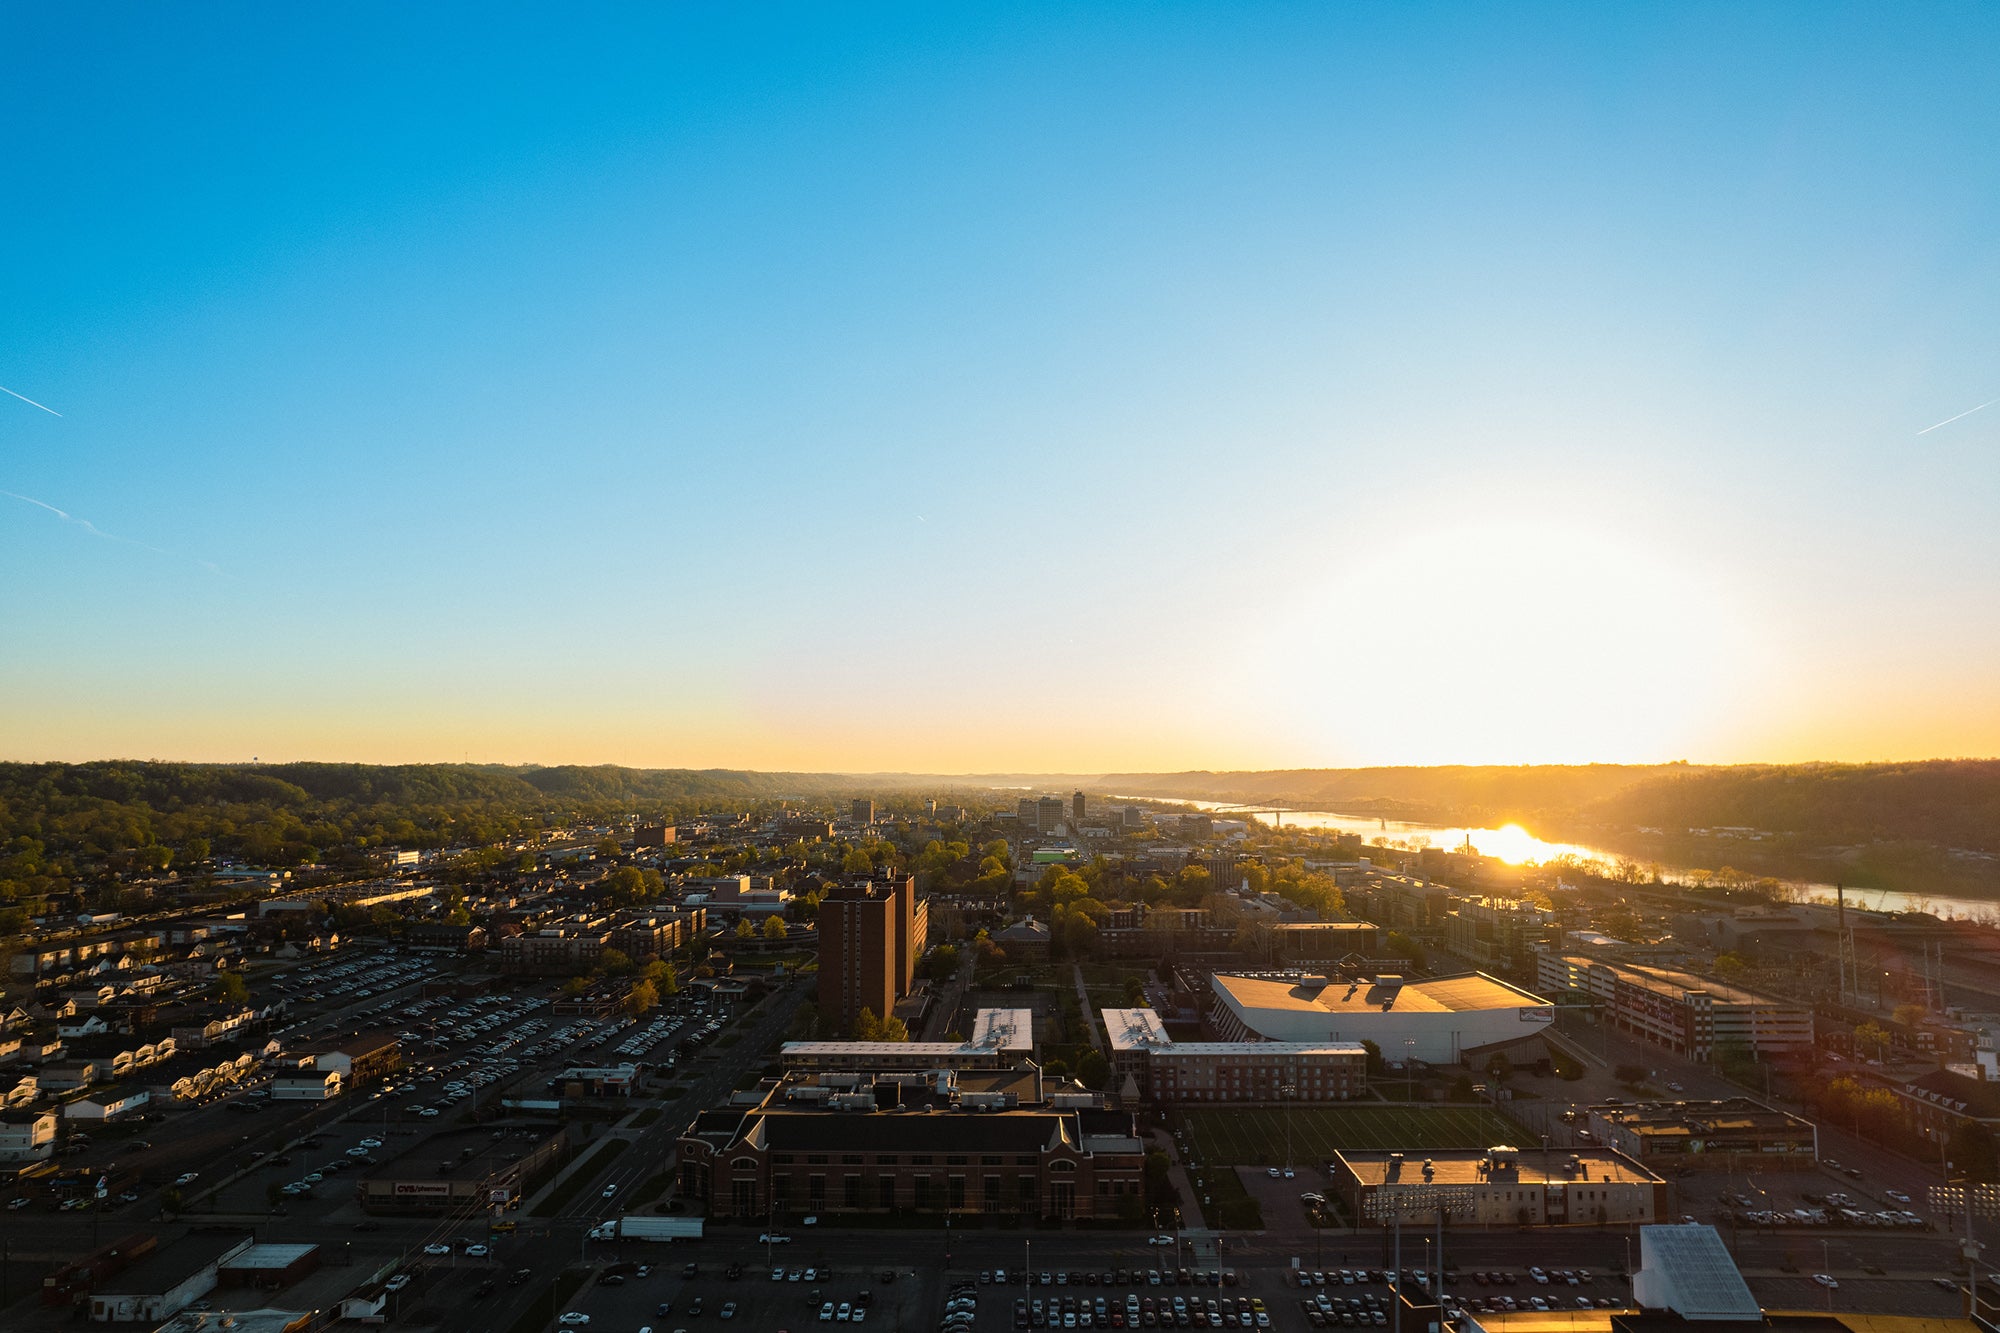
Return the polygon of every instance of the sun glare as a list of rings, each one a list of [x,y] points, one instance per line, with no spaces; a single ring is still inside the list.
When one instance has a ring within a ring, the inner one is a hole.
[[[1513,865],[1520,865],[1539,858],[1543,849],[1542,843],[1518,824],[1508,823],[1477,838],[1476,845],[1481,853]]]
[[[1745,701],[1762,658],[1759,635],[1731,590],[1704,576],[1699,565],[1602,531],[1525,519],[1507,523],[1437,526],[1394,540],[1329,554],[1337,573],[1324,592],[1324,617],[1309,631],[1267,645],[1261,666],[1270,706],[1316,761],[1407,764],[1671,760],[1698,751]]]

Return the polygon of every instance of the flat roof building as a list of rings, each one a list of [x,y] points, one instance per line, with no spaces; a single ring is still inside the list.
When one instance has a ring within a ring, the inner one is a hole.
[[[1523,1149],[1502,1145],[1488,1148],[1429,1152],[1355,1151],[1338,1153],[1329,1169],[1332,1187],[1342,1192],[1358,1218],[1387,1222],[1395,1217],[1400,1200],[1407,1200],[1406,1217],[1435,1217],[1435,1205],[1426,1201],[1433,1186],[1456,1186],[1465,1192],[1465,1204],[1450,1213],[1451,1225],[1572,1225],[1595,1226],[1648,1223],[1673,1215],[1669,1182],[1623,1153],[1601,1149],[1577,1151]]]
[[[1284,1100],[1337,1101],[1360,1095],[1366,1090],[1367,1052],[1359,1042],[1279,1042],[1273,1041],[1173,1042],[1154,1009],[1102,1009],[1117,1088],[1150,1101],[1176,1103],[1278,1104]]]
[[[542,1125],[485,1127],[440,1133],[417,1143],[402,1154],[367,1171],[357,1192],[364,1211],[380,1214],[423,1214],[511,1205],[560,1161],[566,1141],[564,1133]]]
[[[1687,1162],[1709,1161],[1718,1168],[1732,1161],[1774,1169],[1811,1169],[1818,1160],[1817,1127],[1811,1121],[1768,1107],[1745,1096],[1720,1100],[1592,1106],[1588,1113],[1588,1126],[1600,1144],[1644,1162],[1668,1161]]]
[[[855,1070],[1008,1069],[1032,1058],[1035,1052],[1031,1009],[982,1009],[976,1012],[971,1037],[961,1042],[891,1042],[819,1041],[785,1042],[779,1055],[786,1070],[829,1069]]]
[[[159,1322],[170,1318],[217,1286],[220,1265],[251,1249],[254,1240],[249,1234],[227,1235],[193,1233],[157,1250],[134,1265],[98,1283],[90,1295],[90,1318],[98,1322]]]
[[[1733,1047],[1760,1058],[1810,1050],[1815,1035],[1810,1007],[1683,971],[1611,961],[1587,956],[1544,951],[1537,956],[1537,983],[1551,993],[1583,993],[1614,1027],[1661,1045],[1687,1058],[1705,1062]]]

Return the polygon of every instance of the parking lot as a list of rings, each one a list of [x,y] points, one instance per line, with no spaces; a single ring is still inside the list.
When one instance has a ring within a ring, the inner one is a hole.
[[[630,1261],[609,1267],[567,1303],[566,1312],[588,1316],[591,1327],[630,1330],[650,1326],[661,1332],[710,1324],[725,1329],[739,1326],[764,1333],[818,1323],[869,1324],[889,1330],[912,1330],[935,1321],[938,1278],[906,1265],[876,1268],[824,1267],[805,1262],[764,1267],[762,1247],[735,1260],[717,1259],[706,1245],[699,1259],[689,1260],[681,1247],[661,1245],[658,1263]]]

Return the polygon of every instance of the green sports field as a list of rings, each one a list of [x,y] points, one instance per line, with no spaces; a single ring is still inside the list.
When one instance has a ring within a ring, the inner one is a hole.
[[[1535,1138],[1522,1125],[1487,1107],[1370,1106],[1291,1110],[1292,1160],[1300,1164],[1325,1164],[1337,1149],[1425,1151],[1479,1149],[1503,1143],[1526,1144]],[[1258,1166],[1283,1164],[1285,1156],[1285,1113],[1277,1109],[1190,1111],[1179,1114],[1176,1126],[1186,1134],[1191,1157],[1205,1165]]]

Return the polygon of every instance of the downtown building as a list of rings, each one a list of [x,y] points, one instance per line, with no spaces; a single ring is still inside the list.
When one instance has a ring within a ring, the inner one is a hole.
[[[897,1002],[910,994],[916,962],[924,951],[928,927],[928,903],[917,899],[913,875],[850,880],[828,890],[818,906],[818,1007],[821,1018],[842,1033],[850,1030],[863,1008],[885,1020],[894,1013]]]

